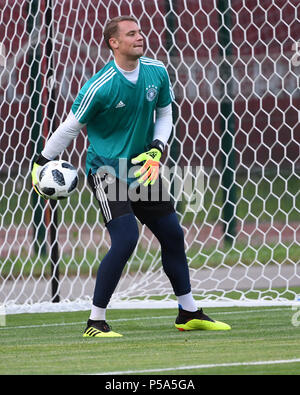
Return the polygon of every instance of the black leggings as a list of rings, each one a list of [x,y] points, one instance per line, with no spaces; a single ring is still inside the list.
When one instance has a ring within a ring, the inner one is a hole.
[[[111,247],[101,263],[98,269],[93,301],[94,305],[102,308],[106,308],[115,289],[120,279],[123,270],[126,264],[133,252],[137,244],[139,236],[138,228],[135,216],[132,214],[126,214],[110,221],[107,225],[111,240]],[[176,213],[173,213],[168,215],[148,221],[146,224],[160,242],[163,268],[171,283],[176,296],[184,295],[191,291],[189,272],[184,247],[184,238],[183,231],[178,221]]]

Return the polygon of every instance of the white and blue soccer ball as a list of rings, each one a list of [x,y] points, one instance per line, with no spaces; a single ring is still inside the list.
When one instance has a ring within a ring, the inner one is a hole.
[[[62,160],[53,160],[44,165],[40,171],[38,175],[38,187],[40,191],[46,198],[51,199],[57,200],[66,198],[70,196],[74,191],[78,183],[78,176],[77,169],[73,165],[66,161]]]

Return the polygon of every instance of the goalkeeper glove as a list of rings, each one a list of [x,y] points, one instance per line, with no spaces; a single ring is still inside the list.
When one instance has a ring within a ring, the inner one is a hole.
[[[143,166],[138,170],[133,175],[139,179],[137,181],[141,184],[143,183],[144,186],[153,185],[157,179],[159,175],[159,162],[162,154],[163,148],[163,143],[158,140],[154,140],[150,147],[149,151],[143,153],[132,159],[130,163],[135,164],[142,162],[144,162]]]
[[[40,191],[38,186],[38,182],[39,174],[43,166],[50,161],[42,156],[43,155],[39,155],[35,160],[33,164],[31,175],[32,179],[32,185],[36,193],[42,197],[42,198],[47,199]]]

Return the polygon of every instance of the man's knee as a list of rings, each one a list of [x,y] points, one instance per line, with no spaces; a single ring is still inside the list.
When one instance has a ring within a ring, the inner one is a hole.
[[[107,224],[107,228],[110,234],[112,244],[110,248],[117,249],[120,254],[131,255],[135,248],[137,244],[139,237],[139,233],[137,224],[134,215],[126,215],[114,219]]]

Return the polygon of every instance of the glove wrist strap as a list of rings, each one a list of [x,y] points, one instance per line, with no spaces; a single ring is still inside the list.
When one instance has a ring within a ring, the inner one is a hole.
[[[34,161],[35,163],[41,166],[43,166],[47,163],[51,161],[42,156],[42,154],[41,154],[37,156]]]
[[[150,145],[150,148],[154,148],[158,149],[162,154],[164,150],[164,146],[163,142],[157,139],[155,139],[155,141],[154,139]]]

